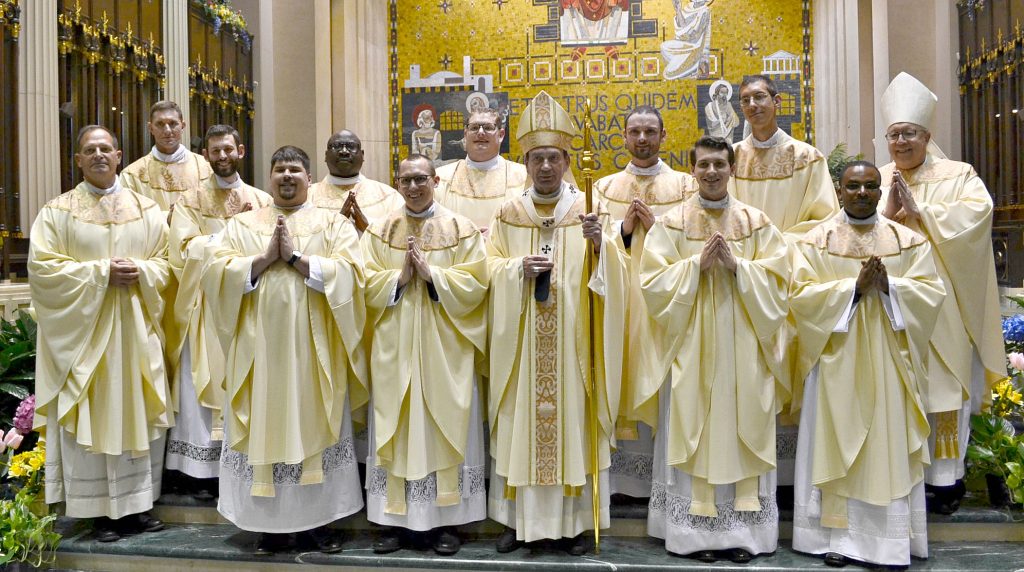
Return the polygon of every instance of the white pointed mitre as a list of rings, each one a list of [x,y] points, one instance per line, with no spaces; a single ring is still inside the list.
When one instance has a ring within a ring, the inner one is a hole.
[[[930,131],[934,126],[934,117],[937,104],[937,96],[916,78],[905,72],[901,72],[893,79],[884,92],[881,99],[881,111],[883,123],[887,128],[896,123],[913,123],[921,126]]]
[[[542,90],[523,111],[520,118],[516,137],[524,154],[534,148],[546,146],[558,147],[567,151],[571,150],[571,140],[580,133],[568,113],[548,94]]]

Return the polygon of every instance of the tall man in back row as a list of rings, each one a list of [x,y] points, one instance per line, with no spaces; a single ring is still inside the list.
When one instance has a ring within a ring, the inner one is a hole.
[[[668,136],[660,111],[650,106],[639,106],[626,116],[624,135],[625,145],[632,158],[623,171],[599,179],[595,185],[595,192],[608,208],[617,232],[616,243],[628,263],[629,293],[626,310],[627,329],[623,338],[623,361],[622,394],[616,427],[617,449],[612,455],[610,473],[611,492],[642,498],[650,496],[653,459],[653,439],[651,429],[656,424],[658,415],[657,394],[662,381],[660,374],[664,351],[656,345],[662,336],[654,334],[660,327],[651,320],[641,293],[639,281],[641,255],[644,250],[645,238],[658,217],[682,202],[697,189],[692,175],[672,169],[659,158],[660,147]],[[644,397],[637,403],[633,398],[633,388]]]
[[[569,166],[570,141],[577,132],[571,118],[548,93],[540,92],[523,112],[517,134],[533,184],[522,196],[505,203],[494,217],[488,241],[488,263],[491,276],[490,317],[490,412],[492,472],[489,496],[489,516],[507,527],[496,542],[499,553],[514,550],[522,541],[568,538],[567,551],[582,555],[588,546],[582,532],[593,527],[591,478],[600,474],[601,527],[609,526],[607,467],[618,405],[621,364],[621,332],[624,327],[625,274],[606,210],[587,214],[585,195],[562,179]],[[583,275],[587,248],[598,261],[593,277]],[[601,363],[596,364],[596,378],[588,385],[591,344]],[[590,412],[589,391],[598,391],[601,410]],[[591,434],[587,415],[598,415],[598,434]],[[592,299],[594,324],[587,324]],[[593,446],[599,451],[595,466]]]
[[[883,214],[924,235],[932,245],[932,257],[948,292],[941,307],[934,333],[929,339],[928,375],[922,386],[932,431],[929,441],[932,452],[932,463],[925,473],[925,483],[932,486],[929,510],[949,514],[955,511],[963,494],[964,461],[968,444],[970,413],[991,402],[991,386],[1006,375],[1006,367],[991,237],[993,202],[983,182],[971,165],[947,159],[930,137],[937,97],[910,74],[900,73],[882,94],[881,109],[892,163],[880,167],[883,184],[888,186]]]
[[[204,157],[191,152],[181,141],[185,124],[181,109],[177,103],[165,100],[155,103],[151,108],[147,128],[153,140],[151,152],[127,166],[121,173],[121,182],[127,188],[155,201],[165,214],[169,213],[180,195],[186,191],[200,188],[212,175],[211,167]]]
[[[774,81],[763,74],[744,77],[740,90],[741,109],[752,130],[751,135],[735,145],[736,164],[729,192],[730,196],[765,213],[791,244],[812,228],[840,210],[825,158],[819,150],[790,136],[779,128],[776,116],[782,100]],[[789,402],[791,415],[783,415],[777,428],[778,485],[793,486],[797,435],[795,410],[799,408],[801,380],[793,376],[798,343],[795,326],[791,316],[778,339],[776,354],[783,368],[778,397],[784,407]],[[788,493],[780,493],[779,504],[788,505],[791,497]]]

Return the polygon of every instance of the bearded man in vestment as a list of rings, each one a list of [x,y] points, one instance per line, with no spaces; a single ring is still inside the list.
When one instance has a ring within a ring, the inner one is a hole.
[[[882,181],[887,185],[883,214],[924,235],[932,245],[933,260],[949,294],[943,302],[929,348],[929,375],[923,383],[924,400],[932,430],[929,444],[933,460],[924,477],[930,493],[929,510],[947,515],[957,510],[963,493],[964,461],[969,439],[970,415],[991,403],[991,386],[1007,375],[991,234],[993,203],[988,190],[971,165],[947,159],[930,137],[937,97],[914,77],[903,72],[894,79],[883,94],[881,108],[892,162],[881,167]]]
[[[802,403],[796,472],[793,544],[795,550],[824,556],[827,564],[840,567],[850,561],[892,566],[909,566],[911,556],[927,557],[927,530],[923,478],[930,458],[928,444],[929,430],[923,391],[930,370],[928,344],[946,291],[936,271],[929,242],[923,236],[877,213],[882,177],[873,164],[861,160],[848,164],[841,178],[842,212],[814,229],[795,244],[791,307],[800,329],[799,374],[806,376]]]
[[[773,553],[778,545],[778,509],[775,492],[775,425],[778,403],[774,394],[782,372],[774,351],[775,336],[787,318],[789,266],[786,242],[765,214],[729,196],[726,188],[735,160],[731,144],[719,137],[703,137],[697,141],[690,157],[699,192],[660,217],[645,243],[640,277],[647,308],[663,327],[657,334],[666,353],[665,382],[660,386],[661,406],[656,443],[654,482],[648,516],[648,533],[664,540],[668,552],[687,555],[705,562],[715,562],[717,550],[736,563],[748,562],[754,554]]]
[[[630,162],[623,171],[601,178],[594,185],[597,196],[607,207],[617,229],[616,244],[628,265],[629,292],[626,310],[627,329],[623,337],[623,358],[622,395],[616,424],[617,448],[612,454],[610,473],[611,492],[641,498],[650,497],[654,450],[654,441],[651,429],[657,422],[658,408],[656,395],[662,380],[658,370],[664,351],[657,346],[659,326],[651,319],[640,290],[640,261],[646,237],[656,218],[679,204],[696,190],[696,183],[691,175],[673,170],[659,158],[660,148],[667,135],[660,112],[651,106],[640,106],[627,114],[624,132],[625,145],[631,156]],[[647,409],[637,411],[639,404],[633,401],[634,389],[647,398],[641,400]]]
[[[809,230],[839,211],[835,190],[824,155],[814,147],[791,137],[779,128],[776,115],[781,103],[781,97],[773,80],[767,76],[753,75],[743,78],[740,89],[740,107],[752,130],[750,135],[735,145],[736,163],[729,192],[732,197],[763,212],[791,244]],[[784,369],[782,384],[777,396],[782,402],[784,414],[777,428],[777,476],[779,486],[792,486],[797,437],[796,414],[800,401],[801,380],[794,372],[798,342],[795,325],[791,316],[778,339],[776,354]],[[789,506],[789,488],[780,493],[779,503]]]
[[[437,554],[454,555],[462,545],[454,527],[486,518],[485,461],[482,407],[474,371],[476,359],[486,348],[487,263],[483,237],[474,223],[432,200],[437,177],[430,159],[421,155],[412,155],[400,163],[397,178],[406,206],[371,225],[361,239],[367,274],[366,296],[371,344],[371,397],[372,411],[367,486],[368,520],[388,527],[373,549],[378,553],[392,552],[403,545],[395,526],[414,531],[434,531],[430,542]]]
[[[167,216],[183,191],[201,188],[213,175],[208,161],[201,155],[193,153],[181,142],[184,125],[183,112],[177,103],[165,100],[153,103],[147,127],[154,142],[151,152],[127,166],[121,173],[121,182],[126,188],[154,200]]]
[[[338,552],[342,546],[325,525],[362,509],[363,503],[352,436],[351,411],[365,406],[367,370],[362,341],[365,318],[362,263],[355,227],[337,211],[315,208],[307,199],[309,159],[302,149],[286,145],[273,153],[269,186],[274,199],[273,205],[235,215],[210,247],[212,251],[201,281],[204,291],[216,313],[214,317],[226,358],[225,433],[221,460],[219,513],[241,529],[260,532],[255,553],[267,555],[286,547],[290,533],[306,531],[321,552]]]
[[[370,223],[383,218],[403,205],[403,200],[396,190],[387,184],[370,179],[360,173],[366,156],[359,137],[349,130],[342,130],[333,134],[327,143],[324,158],[329,174],[320,181],[312,185],[309,190],[309,199],[315,207],[341,211],[342,215],[350,219],[359,233],[363,232]]]
[[[503,203],[521,195],[526,185],[527,173],[525,166],[505,159],[499,153],[505,132],[499,112],[489,107],[471,112],[464,133],[467,154],[466,158],[439,167],[436,172],[440,180],[436,190],[436,202],[474,222],[486,236],[492,218]]]
[[[237,129],[226,125],[213,125],[205,134],[203,154],[210,163],[215,176],[204,181],[201,188],[182,192],[170,219],[169,260],[178,284],[172,317],[173,326],[167,328],[166,353],[177,393],[178,413],[177,424],[168,434],[166,467],[198,479],[216,478],[219,473],[223,428],[222,412],[224,397],[224,358],[212,318],[213,312],[200,287],[200,277],[205,261],[205,248],[212,237],[223,229],[227,221],[238,213],[268,206],[273,201],[269,195],[244,183],[237,170],[246,150]],[[198,484],[197,498],[211,499],[216,486]]]
[[[163,523],[147,514],[160,494],[166,429],[175,423],[163,353],[163,291],[173,279],[167,261],[167,219],[157,203],[122,186],[116,170],[122,156],[116,138],[107,128],[92,124],[79,131],[75,160],[85,179],[77,187],[48,202],[39,213],[30,232],[29,283],[38,323],[35,426],[47,441],[45,498],[47,503],[64,502],[67,517],[94,518],[95,538],[103,543],[117,540],[124,534],[163,529]]]
[[[614,418],[618,411],[621,341],[618,335],[624,328],[625,271],[613,238],[610,218],[603,207],[587,214],[584,194],[561,178],[569,166],[568,148],[576,130],[569,115],[543,90],[525,109],[517,133],[533,184],[521,197],[505,203],[494,218],[488,240],[488,263],[491,276],[489,382],[490,453],[492,460],[488,516],[507,527],[496,542],[499,553],[514,550],[524,541],[567,538],[566,550],[579,556],[588,548],[583,532],[594,527],[591,479],[600,475],[600,526],[607,527],[609,446],[614,443]],[[587,248],[597,260],[593,276],[583,276]],[[591,434],[587,415],[597,415],[598,435]],[[591,343],[597,360],[593,367],[596,379],[589,380]],[[597,391],[599,410],[590,411],[590,391]],[[594,323],[588,323],[591,299]]]

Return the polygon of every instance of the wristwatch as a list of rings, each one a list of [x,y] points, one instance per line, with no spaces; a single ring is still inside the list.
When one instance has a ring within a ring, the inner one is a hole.
[[[297,250],[293,250],[291,256],[286,263],[289,265],[294,265],[296,261],[298,261],[302,256],[301,251]]]

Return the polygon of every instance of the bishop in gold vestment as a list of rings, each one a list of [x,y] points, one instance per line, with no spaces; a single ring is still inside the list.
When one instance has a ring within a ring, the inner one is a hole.
[[[575,538],[568,548],[571,554],[581,554],[587,549],[582,533],[594,526],[591,505],[591,475],[601,474],[601,526],[608,526],[607,472],[614,419],[618,409],[621,342],[617,335],[624,327],[625,272],[612,236],[611,220],[604,209],[587,215],[584,194],[562,180],[574,127],[567,113],[542,91],[525,111],[519,126],[519,143],[528,151],[527,164],[535,184],[522,196],[504,204],[492,223],[488,245],[488,263],[491,276],[489,399],[492,469],[488,516],[509,528],[498,538],[498,551],[514,550],[519,542],[550,538]],[[593,277],[582,275],[587,249],[600,245],[599,262]],[[594,331],[597,378],[588,383],[591,327]],[[589,288],[595,290],[594,323],[588,323]],[[590,434],[587,415],[598,415],[599,435]],[[590,411],[589,391],[598,391],[599,411]],[[591,459],[594,446],[599,450],[596,467]]]
[[[924,381],[929,374],[928,345],[945,292],[933,262],[930,244],[923,236],[876,213],[875,207],[880,196],[881,176],[871,163],[856,162],[849,165],[842,177],[844,211],[809,232],[795,247],[791,307],[800,329],[799,373],[806,376],[800,422],[795,491],[793,546],[798,551],[826,555],[826,563],[840,564],[849,559],[885,565],[909,566],[910,556],[927,557],[927,529],[923,480],[929,457],[928,442],[929,428],[923,396]]]
[[[161,319],[165,309],[162,293],[172,279],[167,260],[167,228],[164,216],[155,202],[120,186],[115,170],[121,155],[113,135],[101,126],[88,126],[81,132],[76,160],[86,178],[77,187],[48,202],[38,214],[30,234],[29,282],[38,321],[35,424],[47,442],[46,469],[46,502],[64,502],[68,517],[97,517],[97,538],[102,541],[116,540],[119,532],[110,520],[149,511],[160,492],[165,432],[174,422],[170,388],[164,362]],[[156,526],[139,521],[149,530]]]
[[[883,94],[882,111],[887,130],[886,137],[893,162],[881,167],[882,182],[887,186],[884,213],[926,237],[931,244],[933,260],[947,290],[929,346],[928,375],[921,388],[932,429],[930,444],[933,459],[925,477],[927,485],[950,487],[964,476],[964,463],[969,437],[969,415],[991,402],[991,386],[1007,374],[991,235],[993,203],[985,184],[970,165],[947,159],[930,137],[937,97],[920,82],[906,73],[898,75]],[[957,509],[963,491],[937,489],[936,503],[930,508],[947,514]]]
[[[214,176],[204,182],[201,188],[185,191],[177,202],[170,221],[169,260],[177,282],[177,290],[167,332],[166,352],[177,392],[178,422],[168,435],[166,466],[196,478],[210,478],[218,476],[223,430],[222,412],[224,397],[224,358],[213,322],[214,311],[200,288],[200,278],[206,259],[206,247],[212,237],[223,229],[227,221],[238,213],[267,206],[273,201],[269,195],[244,183],[236,169],[245,152],[236,129],[223,125],[214,125],[206,133],[204,153],[211,159]]]
[[[632,159],[623,171],[600,179],[595,183],[594,192],[608,208],[618,234],[616,243],[628,264],[629,291],[626,309],[627,329],[623,336],[623,354],[622,395],[616,425],[617,449],[612,453],[610,472],[611,492],[642,498],[650,495],[654,451],[651,427],[656,424],[658,412],[656,395],[662,381],[658,372],[665,351],[657,345],[659,326],[651,319],[640,291],[640,256],[644,250],[645,238],[656,218],[680,204],[697,189],[692,175],[673,170],[657,156],[666,133],[659,110],[649,106],[643,106],[632,110],[627,117],[624,138]],[[647,409],[640,411],[632,398],[634,386],[648,396],[655,396],[654,400],[644,400]]]
[[[228,222],[203,274],[203,288],[217,312],[215,319],[226,358],[225,436],[220,475],[219,512],[240,528],[268,533],[288,533],[313,529],[360,510],[363,505],[351,433],[351,410],[366,405],[366,365],[362,342],[365,313],[362,294],[363,273],[356,232],[351,223],[337,212],[314,207],[306,201],[308,158],[300,149],[285,146],[272,156],[270,187],[275,200],[272,206],[238,214]],[[323,551],[335,549],[320,543]]]
[[[775,423],[778,405],[775,395],[782,371],[774,352],[775,338],[787,315],[789,267],[786,242],[764,213],[729,196],[726,189],[734,158],[729,143],[720,138],[705,137],[698,140],[690,157],[700,191],[659,218],[645,241],[640,278],[648,310],[660,324],[658,346],[666,352],[668,375],[660,389],[662,400],[656,440],[654,480],[648,517],[648,533],[664,540],[668,552],[693,555],[704,561],[714,560],[713,550],[727,551],[727,558],[744,563],[754,554],[774,552],[778,545],[778,510],[775,493],[776,479]],[[639,400],[656,400],[654,396],[636,389]]]
[[[414,155],[400,163],[397,179],[406,204],[383,220],[372,223],[361,239],[367,274],[366,295],[371,335],[371,376],[372,410],[367,486],[368,519],[372,522],[419,531],[437,529],[433,546],[439,554],[454,554],[460,546],[453,527],[486,518],[485,473],[482,408],[474,371],[476,358],[485,349],[487,276],[485,244],[476,224],[433,201],[434,167],[429,158]],[[377,553],[399,546],[395,540],[388,546],[374,546]]]

